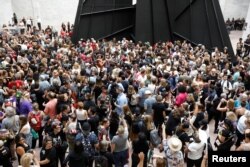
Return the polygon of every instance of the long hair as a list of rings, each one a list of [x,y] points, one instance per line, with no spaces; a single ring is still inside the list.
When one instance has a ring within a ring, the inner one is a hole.
[[[26,153],[22,155],[20,162],[22,167],[30,167],[33,155],[30,153]]]
[[[20,127],[19,132],[23,127],[23,126],[27,124],[28,123],[28,119],[27,116],[23,115],[20,115],[19,118],[20,123]]]

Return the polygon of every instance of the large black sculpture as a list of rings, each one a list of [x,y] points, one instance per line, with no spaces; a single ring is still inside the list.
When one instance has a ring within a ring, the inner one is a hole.
[[[227,47],[232,61],[236,61],[228,34],[226,28],[218,0],[137,0],[137,4],[133,7],[132,0],[79,0],[78,10],[76,16],[74,32],[72,39],[75,43],[81,38],[92,38],[101,39],[106,38],[110,39],[114,37],[119,38],[124,37],[131,38],[136,41],[150,42],[152,44],[159,41],[174,40],[186,40],[195,45],[200,44],[204,44],[210,50],[216,46],[222,50],[225,46]]]

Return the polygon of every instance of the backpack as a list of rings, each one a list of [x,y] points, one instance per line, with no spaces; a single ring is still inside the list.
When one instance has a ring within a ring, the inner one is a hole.
[[[82,143],[84,148],[84,152],[90,157],[95,155],[95,150],[92,145],[91,143],[91,139],[90,139],[94,132],[91,132],[87,135],[82,135]]]
[[[108,167],[108,160],[105,156],[101,155],[97,155],[99,156],[94,156],[93,167]]]
[[[31,126],[35,131],[39,131],[40,130],[42,126],[42,122],[41,113],[39,112],[38,114],[34,114],[32,111],[30,114],[30,120],[29,121]],[[37,122],[37,124],[33,124],[31,120],[32,119],[34,118]]]
[[[154,129],[150,131],[150,142],[154,145],[152,146],[156,147],[161,143],[161,139],[158,133],[158,130],[156,129]]]

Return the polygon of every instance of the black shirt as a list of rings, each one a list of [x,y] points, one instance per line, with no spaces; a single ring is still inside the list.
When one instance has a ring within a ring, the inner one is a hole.
[[[40,159],[41,161],[47,159],[50,161],[49,163],[44,165],[39,165],[42,167],[57,167],[57,163],[56,158],[57,158],[56,151],[54,147],[50,148],[52,149],[48,149],[42,148],[40,152]]]
[[[153,117],[155,122],[155,120],[159,122],[160,122],[160,126],[164,121],[163,113],[165,110],[165,105],[162,103],[154,103],[152,107],[152,108],[154,111],[154,117]]]
[[[4,147],[0,148],[0,166],[5,167],[12,167],[11,158],[10,160],[11,156],[10,151],[7,147]]]
[[[69,163],[69,167],[87,167],[88,165],[88,156],[84,151],[80,153],[77,153],[73,152],[69,153],[64,162],[65,165],[68,161]]]
[[[113,154],[110,152],[104,152],[100,151],[100,155],[103,156],[105,156],[107,158],[108,162],[108,167],[112,167],[113,163],[114,165],[114,161]]]

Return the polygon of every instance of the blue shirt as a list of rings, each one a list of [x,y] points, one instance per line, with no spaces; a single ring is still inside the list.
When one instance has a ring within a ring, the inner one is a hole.
[[[126,95],[124,93],[120,93],[117,98],[116,102],[117,106],[116,107],[116,111],[118,114],[119,115],[123,114],[123,106],[128,104],[128,101]]]

